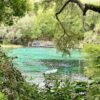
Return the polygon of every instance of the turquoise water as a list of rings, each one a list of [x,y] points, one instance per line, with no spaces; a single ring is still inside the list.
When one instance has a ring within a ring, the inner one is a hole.
[[[14,67],[15,67],[23,73],[27,74],[31,74],[30,75],[35,77],[39,76],[37,75],[42,76],[40,75],[49,70],[55,69],[58,69],[58,74],[67,74],[72,73],[76,74],[78,73],[82,73],[82,61],[81,52],[80,54],[79,50],[75,50],[71,51],[71,55],[62,56],[62,53],[57,51],[55,48],[20,48],[16,49],[13,49],[9,51],[8,55],[11,57],[17,57],[17,58],[13,60]]]

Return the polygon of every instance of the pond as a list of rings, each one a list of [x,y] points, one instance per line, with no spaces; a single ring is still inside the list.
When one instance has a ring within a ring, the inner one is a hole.
[[[23,75],[26,76],[27,79],[31,78],[32,79],[36,79],[40,80],[43,76],[43,72],[44,73],[49,70],[57,69],[57,73],[58,75],[73,74],[82,74],[83,66],[83,62],[82,55],[79,50],[73,50],[71,51],[71,55],[62,56],[63,53],[62,52],[58,52],[55,48],[16,48],[18,49],[13,49],[9,51],[8,55],[12,57],[17,57],[17,58],[13,60],[14,67],[15,67],[22,72]]]

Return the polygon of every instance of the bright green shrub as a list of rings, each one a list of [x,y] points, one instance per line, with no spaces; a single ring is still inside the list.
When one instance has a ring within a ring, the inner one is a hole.
[[[2,93],[0,91],[0,100],[8,100],[6,96]]]
[[[87,97],[86,95],[87,100],[100,100],[100,44],[87,44],[84,46],[84,50],[86,54],[85,65],[86,66],[85,69],[85,74],[90,78],[94,80],[94,83],[90,84],[88,88],[87,89]]]
[[[85,70],[86,75],[90,77],[90,78],[99,79],[100,79],[100,44],[87,44],[84,46],[84,50],[86,54],[86,55],[85,59],[86,57],[85,63],[85,67],[86,65]]]

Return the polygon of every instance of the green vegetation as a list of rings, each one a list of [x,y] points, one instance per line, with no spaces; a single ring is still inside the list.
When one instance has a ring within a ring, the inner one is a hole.
[[[100,80],[100,73],[99,75],[100,71],[100,68],[99,70],[100,66],[100,35],[99,37],[100,30],[100,26],[99,28],[100,23],[99,25],[98,23],[94,29],[94,31],[89,31],[91,32],[85,33],[88,35],[85,35],[84,44],[83,51],[87,54],[85,58],[86,58],[85,65],[85,72],[87,75],[88,76],[91,78],[97,79]]]
[[[15,44],[26,45],[31,41],[38,39],[39,40],[50,40],[54,41],[55,44],[57,49],[61,51],[65,54],[70,54],[70,49],[78,48],[83,49],[83,52],[85,52],[85,68],[84,72],[87,76],[88,78],[93,80],[93,82],[80,82],[82,81],[76,82],[77,81],[72,82],[72,81],[68,79],[63,81],[59,79],[52,79],[52,76],[50,76],[51,80],[49,79],[45,79],[45,86],[43,89],[39,89],[37,85],[31,85],[25,81],[23,77],[19,71],[13,66],[12,61],[15,58],[11,58],[7,57],[5,53],[1,50],[0,51],[0,100],[33,100],[31,99],[38,100],[100,100],[100,13],[100,0],[98,0],[98,3],[94,2],[86,2],[86,0],[69,0],[65,2],[65,0],[39,0],[37,3],[37,0],[0,0],[0,43],[5,44]]]
[[[25,81],[22,76],[20,72],[14,68],[12,62],[11,63],[12,59],[13,58],[8,58],[1,50],[0,53],[0,92],[3,92],[1,93],[1,97],[4,98],[4,95],[2,93],[4,93],[7,97],[8,99],[6,100],[28,100],[26,99],[31,100],[31,98],[35,98],[36,96],[37,90],[38,90],[36,86],[34,85],[32,86],[25,82]]]
[[[0,100],[7,100],[7,98],[4,94],[0,92]]]
[[[86,61],[87,59],[86,63],[86,67],[87,66],[85,70],[86,70],[86,73],[89,77],[94,78],[98,78],[100,81],[100,73],[99,75],[100,71],[100,68],[99,70],[100,66],[100,45],[90,44],[92,45],[88,44],[86,45],[85,45],[84,49],[85,47],[85,51],[87,54]]]
[[[0,0],[0,22],[3,22],[9,25],[12,25],[14,22],[14,20],[15,22],[17,17],[21,17],[25,15],[25,13],[26,13],[32,9],[32,0]]]
[[[54,10],[54,6],[51,10],[51,8],[47,9],[49,10],[43,11],[43,9],[41,6],[40,8],[37,12],[37,16],[32,17],[34,18],[32,31],[33,34],[30,36],[33,37],[35,39],[40,38],[41,39],[48,40],[52,40],[53,36],[54,38],[56,24],[56,20],[54,18],[54,13],[55,15]]]

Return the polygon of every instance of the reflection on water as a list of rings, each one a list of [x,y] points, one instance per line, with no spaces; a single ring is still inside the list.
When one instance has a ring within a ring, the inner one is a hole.
[[[67,56],[62,56],[62,53],[61,52],[57,52],[55,48],[19,48],[17,49],[13,49],[10,51],[9,51],[8,55],[11,56],[15,56],[13,57],[17,56],[19,58],[16,58],[13,62],[15,67],[20,70],[23,74],[24,76],[34,78],[39,78],[43,77],[42,74],[46,71],[53,69],[58,69],[58,74],[77,74],[82,73],[82,65],[83,67],[81,53],[77,50],[75,50],[71,51],[71,56],[65,55]]]

